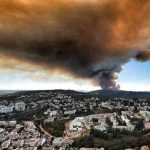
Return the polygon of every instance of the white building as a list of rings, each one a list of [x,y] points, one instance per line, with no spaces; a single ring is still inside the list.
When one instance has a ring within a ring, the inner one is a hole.
[[[146,122],[150,122],[150,115],[146,115],[144,119]]]
[[[144,125],[145,129],[150,129],[150,122],[144,122]]]
[[[76,110],[68,110],[63,113],[66,115],[74,115],[76,112]]]
[[[0,126],[9,127],[7,126],[14,127],[15,126],[17,122],[15,121],[0,121]]]
[[[141,111],[138,113],[144,117],[147,115],[150,115],[150,112],[148,111]]]
[[[80,117],[75,118],[73,121],[70,122],[69,126],[69,130],[72,131],[78,131],[76,132],[81,131],[82,131],[84,127],[84,118]]]
[[[125,130],[129,131],[133,131],[135,127],[132,125],[128,126],[113,126],[113,129]]]
[[[50,111],[49,114],[49,116],[53,117],[57,115],[58,111]]]
[[[9,113],[13,112],[13,107],[12,106],[8,106],[0,105],[0,113]]]
[[[59,137],[58,137],[54,139],[52,145],[54,147],[58,147],[56,146],[61,147],[63,143],[63,138]]]
[[[24,111],[25,109],[25,103],[23,102],[19,102],[15,103],[15,110],[20,111]]]
[[[94,128],[96,130],[102,131],[106,131],[107,129],[107,127],[102,125],[95,125]]]
[[[101,105],[103,107],[108,107],[108,102],[102,102]]]

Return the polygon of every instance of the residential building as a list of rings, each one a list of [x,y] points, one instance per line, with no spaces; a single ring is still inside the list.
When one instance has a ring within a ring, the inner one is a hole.
[[[25,109],[25,103],[23,102],[19,102],[15,103],[15,110],[20,111],[24,111]]]
[[[8,106],[0,105],[0,113],[9,113],[13,112],[13,107],[12,106]]]

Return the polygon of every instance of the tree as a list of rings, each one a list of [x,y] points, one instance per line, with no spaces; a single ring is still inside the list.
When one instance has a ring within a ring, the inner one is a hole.
[[[109,118],[107,116],[106,121],[106,122],[109,126],[110,127],[114,126],[113,125],[113,124]]]
[[[92,148],[94,147],[94,138],[91,134],[90,136],[85,136],[75,140],[72,146],[75,147],[79,148],[83,147]]]

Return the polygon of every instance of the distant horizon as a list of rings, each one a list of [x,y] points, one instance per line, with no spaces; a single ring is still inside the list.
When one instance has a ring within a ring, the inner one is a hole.
[[[6,70],[4,69],[0,71],[1,75],[0,81],[1,85],[0,90],[39,90],[64,89],[70,89],[80,91],[89,91],[98,90],[101,88],[98,86],[94,86],[91,80],[81,79],[76,79],[60,74],[50,74],[43,70],[38,70],[38,66],[36,71],[36,67],[32,72],[28,72],[27,70],[19,71],[14,69]],[[144,63],[137,63],[136,61],[132,61],[125,65],[125,66],[121,73],[119,75],[118,81],[121,87],[120,90],[127,91],[150,91],[150,80],[149,78],[150,74],[150,70],[148,70],[148,68],[150,64],[150,62]],[[133,68],[137,68],[134,71]]]
[[[60,90],[64,91],[62,90],[66,91],[70,91],[85,92],[100,91],[109,91],[120,92],[118,91],[127,92],[145,92],[149,93],[150,91],[141,91],[127,90],[120,90],[106,89],[100,89],[87,91],[83,90],[68,89],[61,89],[57,88],[59,89],[36,89],[38,90],[34,89],[30,89],[26,90],[28,89],[22,90],[24,89],[18,90],[20,89],[16,90],[0,90],[0,95],[1,93],[2,92],[9,93],[20,92],[28,91],[26,92],[31,91],[50,91]]]

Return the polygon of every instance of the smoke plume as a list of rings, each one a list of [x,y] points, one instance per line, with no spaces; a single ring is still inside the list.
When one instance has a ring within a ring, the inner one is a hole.
[[[66,72],[74,77],[81,78],[86,78],[93,79],[94,82],[100,84],[101,88],[106,89],[119,89],[120,85],[116,82],[117,78],[117,74],[122,70],[122,66],[133,58],[142,61],[148,60],[150,57],[150,0],[73,0],[0,0],[0,53],[8,56],[17,58],[20,62],[27,61],[33,64],[40,65],[51,71],[56,70],[56,69],[64,73]]]

